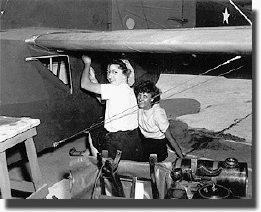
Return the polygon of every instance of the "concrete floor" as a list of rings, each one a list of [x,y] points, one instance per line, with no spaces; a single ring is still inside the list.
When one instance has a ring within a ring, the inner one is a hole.
[[[62,183],[64,183],[64,179],[68,184],[67,180],[69,173],[70,168],[69,166],[71,158],[69,155],[69,151],[73,146],[78,150],[86,150],[86,137],[82,137],[71,141],[56,148],[50,150],[43,153],[38,156],[38,161],[42,175],[43,182],[48,185],[48,188],[52,187],[56,183],[60,182],[61,185],[59,186],[58,190],[62,189]],[[13,163],[10,167],[9,174],[11,179],[19,180],[23,180],[30,181],[29,164],[23,162]],[[63,192],[57,191],[59,192],[58,197],[62,198],[66,197],[69,198],[67,191]],[[53,196],[49,196],[50,198]]]
[[[174,84],[176,85],[181,82],[195,76],[183,75],[165,75],[161,76],[157,85],[163,90],[162,101],[163,105],[165,104],[168,117],[174,120],[178,120],[188,126],[188,129],[205,129],[209,132],[216,132],[221,130],[225,133],[230,133],[233,137],[216,140],[204,148],[199,148],[194,150],[187,155],[188,158],[208,159],[222,161],[229,157],[237,158],[241,162],[246,162],[248,166],[248,194],[247,198],[252,198],[252,172],[254,168],[252,165],[252,159],[255,153],[252,148],[252,80],[235,80],[223,78],[219,78],[213,79],[211,83],[205,83],[198,87],[176,95],[180,91],[173,91],[174,93],[168,95],[172,95],[171,101],[167,100],[167,94],[163,92],[167,90]],[[86,139],[82,137],[69,142],[39,156],[38,158],[40,167],[43,177],[43,182],[48,184],[49,191],[54,194],[59,198],[70,198],[67,191],[61,191],[64,186],[68,187],[68,181],[66,181],[69,171],[69,164],[71,159],[68,153],[73,146],[78,150],[84,150]],[[24,166],[28,166],[28,164],[17,164],[10,167],[9,173],[11,179],[29,179],[28,173],[24,171]],[[192,148],[187,137],[179,138],[179,140],[184,152],[188,152]],[[192,105],[195,101],[199,103],[200,107],[200,112],[195,112],[197,104]],[[210,78],[205,76],[197,79],[203,81]],[[177,112],[178,108],[183,108],[183,110]],[[51,193],[48,198],[52,198]],[[192,82],[195,83],[194,79]]]

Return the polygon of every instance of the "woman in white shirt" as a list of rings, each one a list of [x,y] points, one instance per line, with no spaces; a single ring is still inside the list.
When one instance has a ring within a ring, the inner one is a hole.
[[[81,82],[81,87],[86,90],[101,95],[101,99],[106,101],[106,106],[104,123],[104,127],[107,132],[105,136],[102,149],[107,149],[110,157],[115,158],[117,150],[122,150],[121,159],[130,160],[141,161],[143,154],[141,142],[138,130],[138,112],[137,101],[133,89],[128,84],[128,79],[131,72],[127,67],[123,60],[113,60],[107,67],[107,78],[110,84],[99,84],[95,76],[94,70],[91,67],[91,59],[87,56],[83,56],[82,58],[85,65],[82,75]]]
[[[137,84],[134,89],[138,100],[139,111],[138,115],[139,127],[141,132],[143,136],[142,141],[144,149],[144,160],[148,162],[150,154],[157,154],[158,161],[160,162],[166,159],[168,155],[167,150],[167,145],[174,149],[179,157],[183,158],[182,152],[175,138],[171,134],[169,126],[169,122],[167,118],[166,113],[164,109],[160,107],[159,103],[160,99],[160,91],[153,82],[148,80],[146,81],[142,81]]]

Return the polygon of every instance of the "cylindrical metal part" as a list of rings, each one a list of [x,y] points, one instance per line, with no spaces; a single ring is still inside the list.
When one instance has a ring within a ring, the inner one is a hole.
[[[187,170],[191,170],[194,178],[199,178],[208,179],[217,184],[223,186],[227,188],[231,191],[234,196],[245,197],[247,193],[248,175],[247,163],[243,162],[239,162],[234,158],[229,158],[224,161],[199,160],[195,159],[177,159],[173,164],[173,169],[177,168],[181,168],[183,173],[187,172]],[[212,172],[220,168],[223,170],[216,176],[211,176],[201,173],[199,168],[203,166]]]

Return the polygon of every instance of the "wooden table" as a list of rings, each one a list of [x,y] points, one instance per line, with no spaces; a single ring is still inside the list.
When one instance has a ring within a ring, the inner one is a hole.
[[[36,151],[33,139],[33,136],[37,135],[36,127],[40,124],[40,119],[33,119],[25,117],[20,118],[12,117],[0,116],[0,174],[1,172],[0,183],[1,195],[3,199],[8,199],[12,198],[11,193],[11,188],[18,190],[30,192],[33,194],[28,197],[31,198],[44,198],[48,194],[48,190],[47,185],[42,183],[42,177],[38,162]],[[7,165],[6,156],[6,150],[13,147],[17,144],[24,141],[31,171],[32,182],[20,181],[10,181],[9,176]]]

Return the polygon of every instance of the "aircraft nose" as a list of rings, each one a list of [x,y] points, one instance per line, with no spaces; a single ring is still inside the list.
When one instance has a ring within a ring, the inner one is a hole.
[[[29,38],[28,37],[25,41],[25,43],[34,45],[35,44],[36,44],[35,40],[41,35],[36,35],[34,36],[33,36]]]

